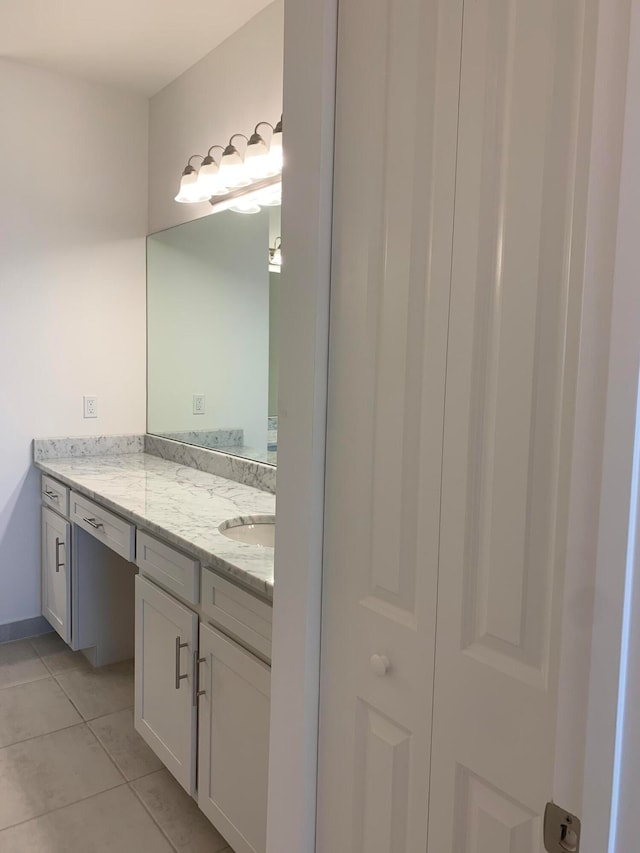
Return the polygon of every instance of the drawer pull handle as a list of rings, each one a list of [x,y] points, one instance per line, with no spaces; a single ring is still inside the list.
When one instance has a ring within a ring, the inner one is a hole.
[[[56,537],[55,542],[55,547],[56,551],[55,553],[56,573],[60,572],[60,568],[64,568],[65,564],[65,561],[60,562],[60,546],[66,544],[61,541],[59,537]]]
[[[200,672],[199,665],[207,660],[205,657],[199,657],[199,653],[198,650],[194,650],[193,655],[193,670],[194,674],[193,683],[193,692],[192,701],[193,707],[196,707],[198,703],[198,697],[206,694],[206,690],[199,690],[200,682]]]
[[[92,527],[97,530],[104,529],[104,524],[101,522],[99,522],[94,518],[83,517],[83,521],[90,525]]]
[[[177,636],[175,642],[175,689],[180,690],[180,682],[184,679],[188,678],[188,674],[180,674],[180,649],[188,647],[188,643],[182,643],[180,636]]]
[[[42,494],[48,498],[49,499],[58,502],[59,500],[59,496],[56,492],[49,490],[44,490]]]

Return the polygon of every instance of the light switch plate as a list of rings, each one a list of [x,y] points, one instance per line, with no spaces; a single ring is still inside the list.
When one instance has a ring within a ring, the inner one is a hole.
[[[205,395],[193,395],[193,414],[198,415],[205,414]]]
[[[83,398],[83,415],[85,419],[90,418],[98,418],[98,400],[97,396],[87,396],[86,394]]]

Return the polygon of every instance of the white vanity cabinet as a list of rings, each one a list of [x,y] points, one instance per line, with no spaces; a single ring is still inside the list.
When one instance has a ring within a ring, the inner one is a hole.
[[[200,623],[200,643],[198,779],[198,805],[223,835],[236,853],[264,853],[266,841],[270,707],[270,668],[255,656],[210,626]]]
[[[97,501],[43,474],[42,487],[42,613],[72,649],[81,649],[95,667],[135,656],[135,728],[237,853],[265,853],[270,711],[271,603],[202,565],[198,559],[140,528]]]
[[[197,653],[198,618],[196,614],[145,578],[138,576],[136,580],[135,655],[135,728],[190,795],[195,793],[196,771],[196,704],[194,674],[194,658]]]
[[[71,643],[71,523],[44,505],[41,512],[42,581],[42,612],[45,617],[66,643]]]
[[[188,792],[196,797],[200,807],[237,853],[265,853],[266,829],[270,706],[270,659],[272,606],[210,570],[201,570],[198,562],[146,532],[138,531],[136,551],[140,575],[136,578],[135,709],[135,728]]]

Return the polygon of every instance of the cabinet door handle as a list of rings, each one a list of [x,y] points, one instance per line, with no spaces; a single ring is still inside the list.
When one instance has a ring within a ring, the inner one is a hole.
[[[194,649],[193,656],[193,671],[194,675],[193,680],[193,686],[192,703],[195,708],[198,703],[198,697],[206,694],[206,690],[199,690],[200,682],[200,672],[199,665],[207,660],[205,657],[199,657],[199,651]]]
[[[182,643],[180,636],[177,636],[175,642],[175,689],[180,690],[180,682],[184,679],[188,678],[188,674],[180,674],[180,650],[187,647],[189,643]]]
[[[58,502],[59,500],[59,495],[53,491],[49,490],[43,490],[43,495],[50,499],[50,500]]]
[[[60,560],[60,546],[66,544],[61,541],[59,537],[56,537],[55,542],[56,554],[55,552],[56,573],[60,572],[60,568],[64,568],[66,562]]]
[[[100,528],[104,528],[104,524],[102,522],[98,522],[95,518],[91,518],[83,517],[83,521],[85,522],[95,529],[99,530]]]

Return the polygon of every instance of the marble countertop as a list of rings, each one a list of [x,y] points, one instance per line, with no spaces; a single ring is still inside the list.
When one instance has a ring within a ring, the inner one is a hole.
[[[228,519],[275,513],[275,495],[192,468],[173,463],[146,453],[129,454],[47,459],[33,463],[42,471],[117,513],[134,524],[200,559],[203,565],[232,576],[240,583],[268,598],[272,598],[274,575],[274,549],[237,542],[219,533],[218,526]]]

